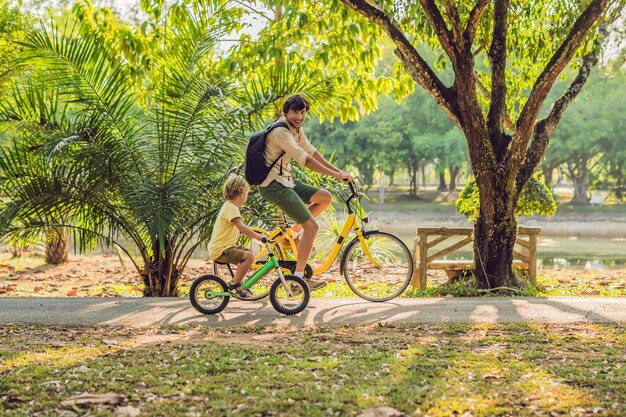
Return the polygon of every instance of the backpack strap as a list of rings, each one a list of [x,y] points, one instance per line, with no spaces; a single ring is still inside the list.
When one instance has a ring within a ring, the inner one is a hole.
[[[273,129],[277,127],[281,127],[285,128],[289,130],[289,128],[287,124],[283,122],[278,122],[269,126],[266,130],[265,135],[269,134]],[[282,158],[286,151],[282,150],[280,155],[273,161],[269,167],[271,169],[277,163],[280,158],[281,162],[279,170],[279,173],[282,177],[283,172],[282,171]]]

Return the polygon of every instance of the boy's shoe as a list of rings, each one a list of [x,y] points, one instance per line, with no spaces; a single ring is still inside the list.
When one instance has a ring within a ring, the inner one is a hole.
[[[255,295],[248,289],[246,289],[241,286],[241,284],[232,284],[228,286],[229,292],[236,294],[239,298],[243,299],[247,299],[252,297]]]

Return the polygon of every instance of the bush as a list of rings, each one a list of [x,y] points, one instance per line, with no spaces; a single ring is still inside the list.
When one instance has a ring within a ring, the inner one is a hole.
[[[556,212],[557,206],[552,193],[543,183],[535,178],[531,178],[525,186],[519,199],[515,214],[517,216],[525,216],[537,214],[551,216]],[[479,191],[474,179],[465,186],[455,204],[457,211],[462,214],[470,221],[475,221],[479,214],[480,200]]]

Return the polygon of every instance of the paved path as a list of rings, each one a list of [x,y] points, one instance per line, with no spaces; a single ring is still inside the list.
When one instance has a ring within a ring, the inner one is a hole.
[[[305,311],[296,316],[284,316],[276,312],[267,299],[255,302],[233,300],[221,314],[213,316],[205,316],[194,310],[187,299],[179,298],[0,298],[0,324],[91,325],[119,325],[138,326],[160,324],[224,326],[245,324],[267,326],[305,326],[373,324],[380,322],[415,323],[475,322],[508,323],[530,322],[535,323],[626,323],[626,297],[612,298],[588,297],[504,298],[483,298],[398,299],[384,303],[372,303],[356,298],[313,298]]]

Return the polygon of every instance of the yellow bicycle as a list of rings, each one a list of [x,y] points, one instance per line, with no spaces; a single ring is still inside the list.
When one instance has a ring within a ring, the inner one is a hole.
[[[322,264],[314,268],[307,264],[305,271],[305,277],[326,273],[336,260],[351,231],[356,235],[347,245],[340,258],[340,271],[351,290],[361,298],[376,302],[388,301],[400,295],[410,284],[413,272],[413,259],[407,246],[397,237],[389,233],[376,230],[366,231],[364,228],[368,221],[363,212],[360,202],[360,194],[353,183],[349,183],[351,195],[345,200],[348,215],[340,230],[338,237]],[[295,270],[295,260],[297,256],[297,246],[293,232],[283,212],[282,222],[276,229],[269,231],[259,228],[252,229],[267,236],[272,240],[272,250],[278,258],[280,264],[288,273]],[[255,268],[260,268],[267,260],[268,248],[251,246],[257,260]],[[223,272],[224,264],[214,264],[216,276]],[[255,298],[261,298],[268,294],[258,293]]]

